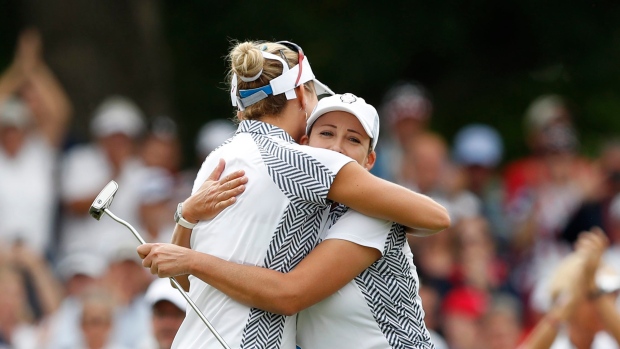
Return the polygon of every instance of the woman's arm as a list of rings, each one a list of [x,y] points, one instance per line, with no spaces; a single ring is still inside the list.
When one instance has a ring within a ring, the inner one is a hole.
[[[369,216],[396,222],[414,229],[431,233],[435,233],[450,227],[450,218],[445,208],[427,196],[414,192],[403,187],[379,178],[371,174],[356,163],[348,163],[337,174],[328,194],[329,199],[343,204],[361,213]]]
[[[220,158],[218,164],[210,175],[201,186],[194,194],[184,201],[183,206],[183,217],[191,223],[196,223],[201,220],[207,220],[214,217],[223,210],[236,202],[236,197],[245,191],[245,185],[248,180],[244,175],[244,170],[239,170],[234,172],[221,179],[220,178],[225,166],[225,161]],[[174,230],[171,243],[186,248],[190,248],[190,241],[192,230],[177,224]],[[190,285],[187,274],[183,275],[177,275],[175,278],[185,291],[189,291]]]
[[[613,337],[618,345],[620,345],[620,314],[616,307],[616,300],[618,295],[614,293],[610,294],[600,295],[593,301],[600,318],[601,319],[606,331]]]
[[[152,273],[162,277],[190,274],[195,276],[241,303],[275,313],[285,315],[292,315],[326,298],[341,288],[381,257],[381,253],[376,249],[359,245],[345,240],[330,239],[321,243],[289,273],[283,273],[273,270],[256,266],[242,265],[226,261],[216,257],[171,244],[146,244],[138,247],[139,254],[144,259],[143,266],[151,268]]]

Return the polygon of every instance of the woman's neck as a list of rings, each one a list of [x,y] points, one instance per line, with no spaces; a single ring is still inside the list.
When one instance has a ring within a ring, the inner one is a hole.
[[[282,129],[286,132],[297,142],[299,142],[304,133],[305,125],[300,125],[300,123],[304,123],[304,117],[300,113],[298,106],[292,103],[287,103],[287,104],[283,111],[278,115],[267,115],[263,116],[258,120],[273,125]]]

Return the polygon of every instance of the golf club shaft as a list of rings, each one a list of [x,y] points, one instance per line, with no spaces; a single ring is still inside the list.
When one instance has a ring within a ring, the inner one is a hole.
[[[224,340],[215,329],[197,306],[189,296],[174,277],[170,277],[171,282],[174,284],[177,289],[200,318],[208,328],[211,332],[225,349],[231,349]],[[141,236],[130,224],[113,214],[109,209],[105,208],[104,212],[109,215],[112,219],[128,228],[138,240],[142,244],[146,243],[144,239]]]

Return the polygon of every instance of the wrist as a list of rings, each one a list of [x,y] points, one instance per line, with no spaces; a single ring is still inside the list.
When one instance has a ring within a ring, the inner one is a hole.
[[[183,203],[179,203],[176,210],[175,211],[174,215],[174,219],[177,224],[178,225],[191,230],[192,229],[196,226],[197,222],[193,223],[187,220],[183,214]]]
[[[194,217],[197,217],[194,215],[193,204],[190,197],[183,202],[182,203],[182,210],[183,218],[189,222],[193,224],[197,224],[200,220]]]

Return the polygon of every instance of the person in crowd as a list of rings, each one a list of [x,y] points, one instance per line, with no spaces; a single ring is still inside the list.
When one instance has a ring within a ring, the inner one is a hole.
[[[114,316],[116,306],[113,296],[104,290],[99,289],[97,290],[90,290],[81,297],[81,311],[80,316],[81,344],[76,348],[85,349],[126,349],[130,348],[114,342],[112,334],[115,319]],[[143,335],[143,332],[135,332],[133,336],[138,336]]]
[[[607,233],[612,245],[620,245],[620,139],[606,141],[603,145],[600,156],[596,162],[598,174],[597,178],[592,179],[593,183],[598,187],[594,195],[584,202],[577,212],[574,213],[562,233],[562,239],[572,244],[576,241],[579,234],[590,229],[595,226],[601,227]]]
[[[501,136],[495,128],[485,124],[469,124],[460,129],[455,135],[453,145],[453,158],[460,171],[464,171],[465,188],[476,196],[480,203],[480,214],[488,220],[492,232],[500,245],[500,249],[504,250],[508,244],[510,231],[505,223],[504,202],[504,190],[502,181],[498,171],[499,166],[502,160],[503,148],[503,142]]]
[[[144,236],[147,241],[156,242],[169,242],[174,228],[174,222],[169,219],[170,212],[174,212],[176,203],[191,194],[191,188],[185,183],[186,179],[181,170],[181,146],[178,138],[176,122],[167,117],[158,117],[153,119],[144,140],[141,145],[140,154],[145,167],[138,194],[140,198],[140,205],[139,209],[141,224],[145,230]]]
[[[390,87],[383,98],[380,115],[384,123],[388,125],[377,147],[378,158],[377,165],[370,171],[382,178],[396,182],[399,176],[403,152],[410,140],[427,131],[433,110],[433,106],[424,87],[418,84],[410,82],[399,82]]]
[[[105,216],[98,222],[87,213],[96,196],[107,183],[113,179],[118,183],[120,188],[114,199],[114,209],[123,212],[123,218],[140,231],[139,208],[140,201],[139,192],[140,184],[143,180],[143,165],[136,153],[136,143],[145,128],[142,113],[132,101],[124,97],[114,96],[106,99],[96,110],[90,124],[91,132],[96,140],[92,143],[79,145],[72,148],[67,152],[63,160],[61,172],[61,198],[63,206],[63,213],[61,231],[61,253],[66,254],[88,251],[100,256],[104,260],[109,259],[116,249],[126,243],[135,241],[133,236],[122,226]]]
[[[235,134],[236,129],[232,121],[221,119],[217,119],[205,123],[199,130],[196,140],[196,152],[201,163],[211,152],[221,145]]]
[[[245,273],[256,275],[253,279],[225,285],[222,290],[236,299],[262,309],[288,315],[297,314],[297,346],[310,349],[349,346],[359,348],[404,346],[414,348],[432,348],[432,343],[423,321],[424,314],[418,292],[419,283],[404,229],[401,225],[364,216],[343,206],[333,205],[321,243],[291,272],[284,274],[260,268]],[[379,120],[375,109],[358,96],[348,93],[326,97],[321,100],[308,120],[307,136],[302,137],[301,143],[332,150],[349,156],[369,170],[375,162],[374,147],[378,138]],[[340,272],[328,282],[324,279],[325,271],[340,267]],[[248,285],[264,285],[259,289],[247,290]],[[207,275],[205,281],[214,280],[218,280]],[[241,291],[248,292],[237,299]],[[384,318],[394,318],[397,324]],[[244,273],[244,266],[240,266],[239,272]],[[384,293],[387,288],[392,288],[392,292]],[[355,310],[368,308],[362,312]]]
[[[556,262],[570,251],[570,244],[562,242],[559,238],[571,216],[595,191],[591,162],[578,154],[579,144],[570,109],[564,99],[556,95],[545,95],[532,102],[525,115],[527,138],[531,152],[530,156],[510,162],[503,173],[506,192],[506,211],[508,224],[513,229],[510,245],[515,261],[515,277],[522,293],[527,296],[536,282],[546,271],[546,267]]]
[[[523,339],[523,329],[522,314],[523,305],[521,301],[512,294],[499,292],[501,293],[491,293],[491,300],[487,311],[482,320],[482,334],[480,342],[486,344],[485,349],[500,349],[517,348],[519,344]]]
[[[47,349],[54,349],[73,348],[79,346],[80,336],[80,317],[82,304],[81,297],[94,289],[103,289],[102,277],[107,271],[107,263],[100,258],[85,251],[62,256],[56,267],[56,273],[64,286],[64,296],[58,309],[42,324],[41,329],[46,345],[41,347]]]
[[[0,297],[0,348],[4,345],[17,349],[41,348],[45,342],[38,329],[59,307],[62,297],[61,286],[54,277],[54,273],[46,259],[25,245],[17,244],[17,245],[0,247],[0,285],[3,291],[2,297]]]
[[[231,50],[231,101],[239,108],[238,117],[242,120],[236,135],[208,157],[198,175],[192,196],[179,206],[173,244],[149,244],[138,247],[145,264],[161,276],[191,274],[189,292],[193,299],[206,299],[207,303],[199,304],[225,339],[233,347],[291,347],[295,345],[295,317],[279,315],[238,303],[200,279],[213,269],[208,268],[205,259],[236,262],[261,266],[268,272],[289,272],[316,246],[322,219],[332,201],[342,203],[362,213],[376,216],[433,232],[445,229],[450,223],[445,209],[431,199],[373,176],[365,168],[343,155],[329,150],[295,145],[306,132],[308,112],[314,110],[320,94],[330,91],[315,79],[307,59],[298,45],[289,42],[271,43],[244,42],[237,45]],[[221,158],[227,159],[226,178],[239,174],[240,168],[247,172],[246,185],[222,197],[220,208],[230,204],[241,190],[245,189],[235,205],[229,206],[216,217],[210,204],[202,202],[203,196],[214,190],[208,174],[218,175],[223,165]],[[193,313],[189,312],[175,339],[175,345],[205,347],[217,345],[214,338]],[[244,282],[248,278],[223,272],[221,276]],[[159,264],[173,255],[176,261],[170,265]],[[247,219],[239,220],[237,214],[243,214]],[[187,283],[181,275],[181,282],[187,287]],[[189,270],[190,264],[200,268]],[[163,257],[152,264],[154,257]],[[268,336],[256,335],[268,331]]]
[[[0,348],[21,349],[32,349],[40,347],[41,344],[32,310],[28,303],[24,277],[17,269],[8,263],[4,262],[0,262],[0,286],[4,292],[0,298]]]
[[[479,349],[485,345],[481,343],[482,333],[482,320],[487,310],[489,301],[489,293],[470,287],[459,287],[449,291],[443,299],[441,310],[442,320],[442,332],[447,343],[450,349]]]
[[[182,295],[171,285],[170,280],[163,278],[153,280],[146,293],[145,298],[152,310],[152,337],[148,337],[140,347],[140,349],[170,349],[172,345],[174,338],[185,316],[186,302]]]
[[[603,263],[603,256],[609,245],[609,240],[600,228],[595,228],[579,235],[574,252],[563,259],[549,279],[541,281],[540,288],[547,297],[545,301],[540,301],[541,306],[548,309],[544,316],[533,329],[519,349],[571,349],[611,349],[620,348],[620,310],[618,306],[618,294],[620,290],[620,274],[614,266]]]
[[[425,132],[410,139],[405,145],[403,150],[400,176],[396,179],[397,183],[435,199],[447,208],[452,220],[456,224],[461,218],[479,215],[481,204],[474,194],[466,190],[465,179],[462,173],[455,170],[454,164],[449,160],[447,142],[439,135],[432,132]]]
[[[34,29],[27,29],[20,34],[16,52],[12,63],[0,76],[0,194],[0,240],[5,244],[23,243],[38,254],[48,256],[54,252],[53,230],[57,210],[56,203],[57,198],[55,173],[57,157],[72,111],[71,104],[62,87],[42,58],[42,45],[39,33]]]
[[[488,221],[483,217],[464,218],[454,227],[455,247],[454,252],[456,257],[451,281],[454,286],[461,286],[463,285],[491,293],[496,291],[515,292],[509,283],[509,267],[506,261],[502,260],[497,252],[496,243],[491,232]]]
[[[109,266],[103,278],[104,287],[114,299],[115,305],[114,322],[110,336],[113,342],[129,348],[137,348],[143,339],[135,334],[149,335],[151,332],[150,307],[145,298],[145,292],[152,279],[148,272],[142,267],[140,258],[135,252],[138,241],[131,244],[127,243],[118,247],[114,254],[109,261]],[[134,236],[127,231],[128,235]]]

